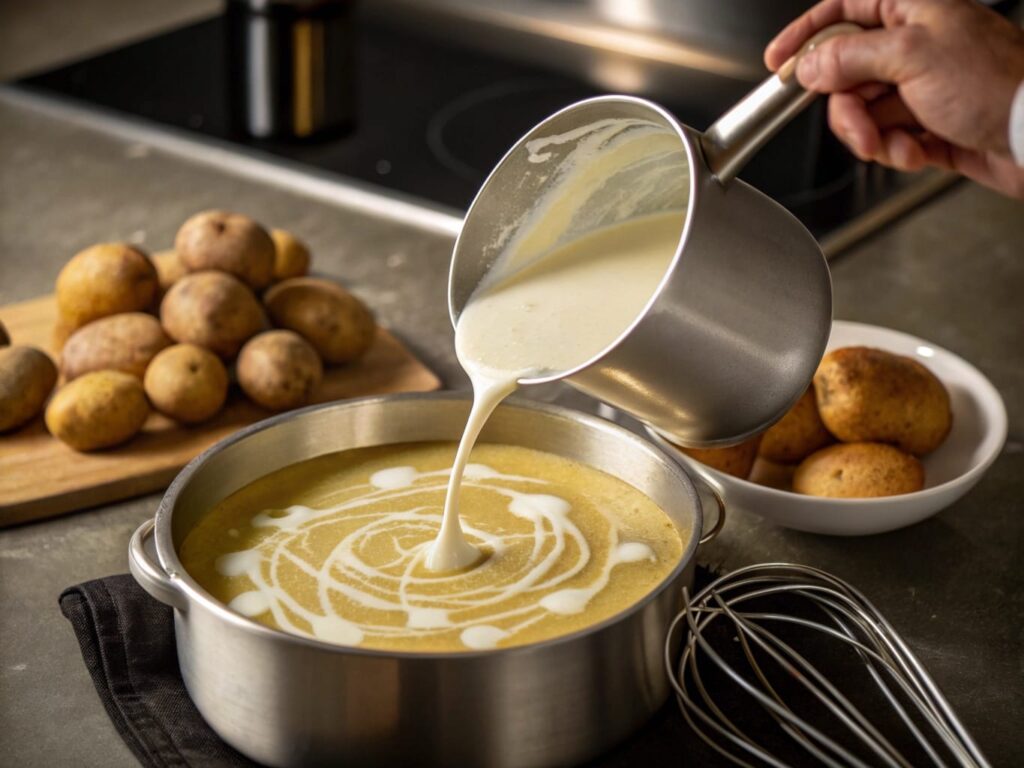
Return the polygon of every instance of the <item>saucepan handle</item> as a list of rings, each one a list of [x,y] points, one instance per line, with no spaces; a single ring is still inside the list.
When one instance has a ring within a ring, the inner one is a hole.
[[[701,545],[708,543],[719,535],[725,523],[727,514],[723,491],[717,482],[701,474],[691,474],[690,476],[696,479],[707,488],[716,501],[717,507],[717,516],[713,526],[709,529],[705,525],[702,529],[700,538],[698,543]]]
[[[146,543],[152,536],[156,520],[151,519],[142,523],[132,536],[129,546],[129,567],[133,576],[143,589],[157,600],[183,612],[187,610],[187,600],[175,583],[174,578],[166,572],[162,566],[151,557]]]
[[[826,40],[841,35],[863,31],[859,25],[844,22],[827,27],[815,35],[775,73],[719,118],[701,137],[701,145],[708,168],[721,184],[727,184],[762,146],[780,129],[817,97],[816,93],[805,90],[795,76],[796,65],[800,56]]]

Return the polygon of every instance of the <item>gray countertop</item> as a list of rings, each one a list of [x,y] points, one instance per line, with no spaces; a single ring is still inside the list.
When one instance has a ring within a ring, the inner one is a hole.
[[[1024,206],[964,183],[834,263],[836,317],[880,324],[919,335],[964,356],[990,377],[1007,402],[1011,433],[1005,451],[970,495],[932,519],[896,533],[853,539],[821,537],[782,529],[750,516],[734,514],[720,538],[701,552],[702,562],[725,569],[763,560],[791,560],[829,569],[861,588],[905,635],[994,763],[1008,765],[1024,763],[1024,742],[1018,733],[1024,708],[1024,506],[1024,332]],[[453,388],[466,382],[455,361],[445,305],[445,281],[451,238],[327,204],[110,137],[0,101],[0,305],[49,292],[58,269],[77,250],[99,240],[128,239],[154,250],[170,245],[177,226],[192,212],[215,205],[243,211],[266,223],[296,231],[312,245],[317,270],[343,278]],[[57,595],[69,584],[125,570],[129,533],[156,510],[157,494],[60,518],[0,531],[0,764],[24,766],[131,766],[134,760],[111,727],[89,680],[70,629],[57,610]]]

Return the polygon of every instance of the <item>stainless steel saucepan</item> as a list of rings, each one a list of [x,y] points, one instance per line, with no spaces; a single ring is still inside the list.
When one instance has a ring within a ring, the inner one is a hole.
[[[189,530],[219,501],[249,483],[295,462],[342,450],[405,442],[458,440],[471,404],[462,393],[436,393],[377,397],[313,407],[268,419],[225,439],[191,462],[169,487],[155,516],[135,532],[129,551],[132,574],[153,597],[173,607],[178,658],[185,685],[204,718],[223,739],[245,755],[270,766],[380,765],[525,767],[575,764],[598,754],[637,729],[666,699],[669,688],[662,661],[662,646],[670,620],[679,607],[681,587],[692,584],[695,554],[703,524],[701,500],[692,482],[673,461],[638,436],[609,422],[554,406],[522,403],[503,404],[488,422],[480,439],[553,452],[619,477],[649,496],[668,514],[687,542],[682,556],[669,575],[651,594],[612,618],[575,634],[521,647],[465,653],[405,653],[338,646],[277,631],[236,614],[208,594],[183,569],[177,552]],[[722,515],[704,541],[721,528]]]
[[[815,98],[796,81],[794,58],[702,133],[683,124],[655,103],[627,96],[599,97],[571,105],[539,124],[515,145],[492,172],[470,207],[453,255],[449,287],[450,315],[455,324],[471,295],[501,255],[514,251],[517,262],[528,263],[552,248],[596,230],[650,214],[678,212],[679,234],[670,268],[642,314],[609,348],[576,368],[522,383],[540,383],[559,379],[640,419],[683,445],[705,447],[737,442],[767,428],[784,414],[805,391],[824,350],[831,327],[831,287],[829,270],[817,242],[798,220],[772,200],[734,176],[774,133]],[[857,29],[851,24],[828,28],[808,44]],[[623,265],[622,281],[630,280],[628,260]]]

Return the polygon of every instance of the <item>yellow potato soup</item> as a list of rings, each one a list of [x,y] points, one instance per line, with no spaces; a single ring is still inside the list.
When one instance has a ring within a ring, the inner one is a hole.
[[[270,627],[343,645],[416,652],[453,652],[515,646],[568,634],[610,618],[645,597],[676,567],[691,531],[681,531],[651,499],[622,480],[556,455],[510,445],[480,444],[474,449],[461,489],[461,515],[466,537],[483,553],[477,562],[456,571],[431,571],[423,564],[426,551],[438,534],[455,444],[417,443],[345,451],[298,463],[268,475],[227,497],[201,519],[184,540],[179,554],[186,569],[205,590],[232,609]]]

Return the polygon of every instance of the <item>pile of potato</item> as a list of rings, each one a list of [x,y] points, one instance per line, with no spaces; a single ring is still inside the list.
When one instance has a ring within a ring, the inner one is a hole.
[[[919,458],[940,447],[953,425],[949,395],[942,383],[926,367],[914,359],[867,347],[850,347],[833,350],[822,359],[810,388],[780,421],[760,435],[734,447],[706,450],[682,449],[697,460],[726,473],[766,485],[821,497],[858,498],[889,496],[919,491],[924,487],[924,469]]]
[[[228,400],[232,372],[242,392],[255,403],[270,410],[286,410],[309,403],[323,379],[324,366],[355,362],[369,349],[376,334],[376,322],[367,307],[338,283],[309,276],[310,250],[285,230],[268,231],[245,215],[214,210],[194,214],[178,230],[173,249],[150,256],[123,242],[98,244],[79,252],[61,270],[55,287],[59,315],[54,340],[62,348],[59,373],[64,382],[47,404],[44,418],[50,432],[76,450],[87,451],[120,444],[138,433],[152,408],[183,424],[196,424],[214,417]],[[25,346],[0,350],[0,432],[21,426],[40,411],[57,381],[58,370],[44,353]]]

